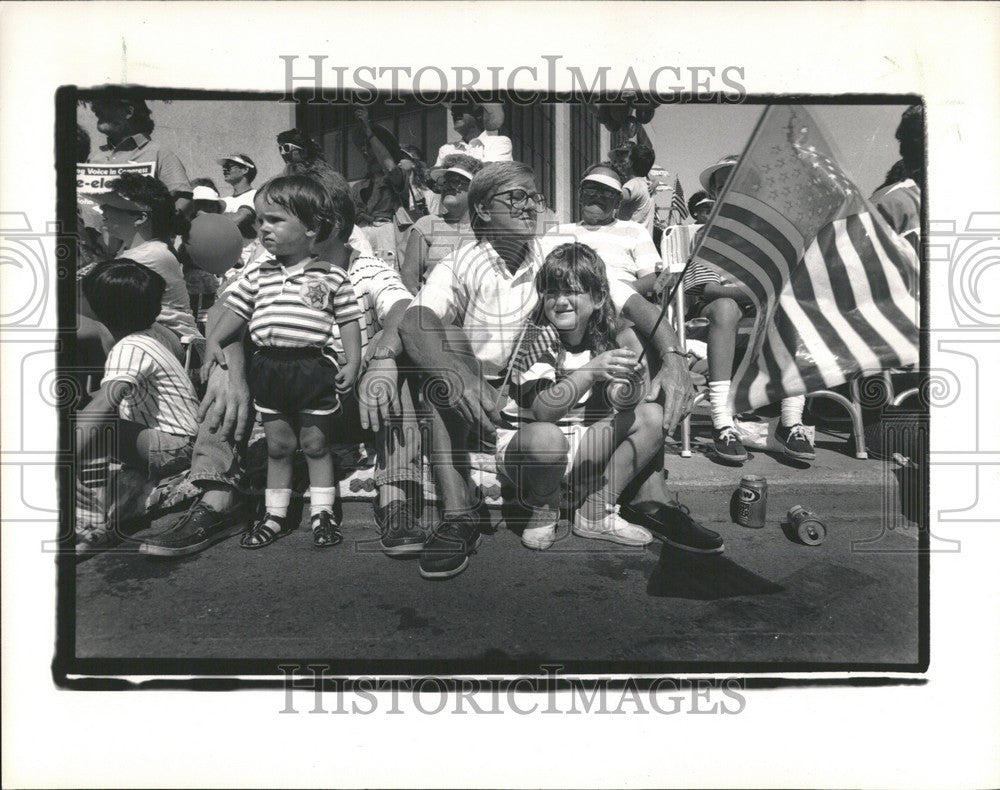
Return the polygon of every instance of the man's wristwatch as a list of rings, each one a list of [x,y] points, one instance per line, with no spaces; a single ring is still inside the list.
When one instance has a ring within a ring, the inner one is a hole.
[[[379,346],[372,355],[371,359],[375,360],[396,359],[396,353],[389,347],[383,346]]]

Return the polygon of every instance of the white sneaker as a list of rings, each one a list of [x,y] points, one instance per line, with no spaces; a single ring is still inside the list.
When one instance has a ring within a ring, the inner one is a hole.
[[[613,510],[609,510],[603,519],[596,521],[585,519],[579,510],[576,514],[573,532],[580,537],[605,540],[629,546],[645,546],[653,541],[653,536],[647,529],[629,522],[619,515],[619,509],[617,505]]]
[[[555,541],[557,523],[559,516],[558,510],[546,507],[532,508],[532,514],[522,533],[521,541],[524,546],[531,549],[540,551],[550,548]]]
[[[523,530],[521,538],[521,542],[525,547],[536,550],[544,550],[550,548],[555,541],[556,529],[556,524],[535,527],[528,527]]]

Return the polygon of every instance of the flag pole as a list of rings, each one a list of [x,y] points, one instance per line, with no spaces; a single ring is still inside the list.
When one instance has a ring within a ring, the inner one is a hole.
[[[744,165],[746,153],[756,141],[763,127],[764,122],[772,108],[769,104],[762,113],[756,124],[750,137],[741,154],[733,171],[730,175],[713,207],[712,212],[705,226],[706,232],[702,233],[700,238],[689,256],[680,276],[671,288],[667,297],[662,300],[659,316],[650,333],[650,342],[659,328],[675,295],[678,288],[682,285],[684,276],[699,252],[707,235],[707,230],[712,224],[734,181],[734,177],[739,170]],[[642,363],[646,349],[644,345],[637,362]]]

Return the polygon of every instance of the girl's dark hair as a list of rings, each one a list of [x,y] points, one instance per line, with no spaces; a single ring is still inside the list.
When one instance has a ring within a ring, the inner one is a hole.
[[[170,245],[174,236],[182,228],[178,222],[175,203],[167,187],[157,178],[126,172],[108,184],[112,191],[128,199],[150,207],[149,211],[152,237]]]
[[[199,177],[191,179],[191,183],[192,187],[199,186],[204,186],[209,187],[218,193],[218,189],[213,179],[206,177]]]
[[[162,309],[162,300],[166,285],[164,280],[158,273],[130,259],[121,258],[100,263],[84,276],[81,282],[83,292],[95,315],[109,329],[127,333],[142,331],[152,326]]]
[[[339,225],[338,239],[345,242],[349,239],[354,223],[353,201],[336,200],[322,182],[305,175],[279,176],[267,182],[258,190],[255,201],[270,202],[283,208],[298,219],[305,227],[316,232],[316,241],[322,242],[328,239],[335,225]]]
[[[536,277],[535,284],[541,300],[548,293],[556,291],[576,290],[588,293],[595,303],[595,309],[588,322],[585,335],[586,342],[593,352],[600,353],[619,347],[616,341],[617,327],[614,307],[610,294],[610,287],[606,272],[606,265],[594,249],[585,244],[574,242],[558,246],[547,255]]]

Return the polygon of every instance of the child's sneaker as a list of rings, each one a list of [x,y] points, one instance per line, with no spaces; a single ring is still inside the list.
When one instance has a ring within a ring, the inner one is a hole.
[[[775,433],[775,438],[784,448],[784,453],[790,457],[800,460],[814,460],[816,456],[814,448],[809,440],[803,425],[800,423],[788,428],[779,425]]]
[[[715,430],[713,435],[715,452],[720,461],[735,464],[744,463],[749,457],[746,450],[733,426],[727,426],[723,428]]]
[[[643,547],[647,545],[653,541],[653,536],[647,529],[629,522],[620,516],[618,507],[608,510],[603,519],[592,521],[584,518],[581,512],[577,511],[573,530],[574,534],[583,537],[611,541],[622,545]]]

